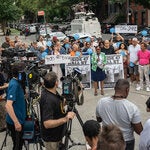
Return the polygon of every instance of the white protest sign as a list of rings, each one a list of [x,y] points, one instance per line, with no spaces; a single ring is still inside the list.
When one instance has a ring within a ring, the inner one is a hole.
[[[106,79],[104,81],[104,87],[107,88],[113,88],[118,79],[123,78],[124,78],[124,74],[123,61],[122,55],[118,54],[114,55],[106,55],[107,59],[107,64],[105,66]]]
[[[82,81],[81,81],[84,88],[87,89],[91,88],[91,68],[90,57],[89,55],[85,55],[80,57],[74,56],[75,57],[71,56],[71,62],[65,65],[66,76],[71,74],[73,73],[75,69],[79,69],[81,72],[82,77]]]
[[[138,25],[116,25],[115,28],[115,33],[137,33],[137,29],[138,31],[137,26]]]
[[[70,63],[70,55],[47,55],[45,58],[45,64],[63,64]]]

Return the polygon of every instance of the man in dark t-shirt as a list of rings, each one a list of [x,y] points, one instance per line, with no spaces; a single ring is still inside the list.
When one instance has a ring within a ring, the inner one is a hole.
[[[45,86],[41,94],[40,107],[41,114],[41,118],[42,138],[43,138],[46,150],[58,150],[59,148],[59,144],[63,137],[65,132],[66,126],[66,124],[69,120],[74,118],[75,114],[76,113],[72,112],[65,113],[63,107],[63,102],[61,99],[61,98],[56,89],[57,89],[58,85],[58,78],[55,72],[48,72],[44,78],[44,86]]]
[[[8,48],[10,47],[10,42],[9,44],[10,40],[10,37],[8,36],[5,37],[5,41],[6,42],[2,43],[2,48],[5,48],[3,49]]]

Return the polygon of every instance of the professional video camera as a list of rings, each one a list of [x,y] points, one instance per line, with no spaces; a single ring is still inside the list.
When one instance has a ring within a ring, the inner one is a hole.
[[[66,76],[61,78],[62,84],[62,96],[66,99],[67,103],[68,104],[70,105],[72,103],[77,103],[78,105],[82,105],[84,101],[83,88],[81,82],[82,79],[81,72],[78,68],[75,68],[73,72],[70,74]]]
[[[0,56],[10,58],[17,56],[24,56],[26,50],[22,49],[11,48],[7,48],[2,51],[2,55]]]

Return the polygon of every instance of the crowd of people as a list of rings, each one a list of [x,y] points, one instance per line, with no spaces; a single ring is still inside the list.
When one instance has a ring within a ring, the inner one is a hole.
[[[46,55],[55,55],[70,54],[70,56],[75,56],[90,55],[91,59],[91,78],[93,82],[94,96],[98,96],[98,82],[100,82],[100,94],[104,96],[104,81],[106,77],[105,66],[107,62],[106,55],[121,54],[123,59],[124,79],[119,79],[116,83],[114,89],[115,91],[113,96],[101,98],[95,107],[97,121],[95,120],[88,120],[83,125],[83,132],[88,145],[88,149],[93,150],[134,150],[135,141],[133,131],[140,135],[140,139],[139,150],[148,150],[150,146],[149,140],[146,134],[150,130],[149,119],[144,126],[142,126],[140,112],[136,105],[130,102],[127,98],[129,93],[130,85],[136,84],[136,90],[143,90],[145,85],[147,92],[150,92],[149,81],[149,59],[150,61],[149,41],[138,41],[137,37],[126,43],[121,35],[117,33],[116,40],[107,40],[103,41],[94,37],[88,38],[83,41],[79,39],[70,40],[69,37],[65,38],[63,42],[58,40],[57,37],[53,37],[51,41],[48,38],[46,42],[40,34],[38,41],[34,41],[29,45],[20,40],[17,35],[13,41],[9,36],[5,36],[5,42],[2,44],[0,49],[2,53],[8,48],[24,49],[27,51],[33,51],[36,55],[32,59],[40,61],[44,59]],[[64,99],[62,99],[56,88],[62,88],[60,77],[65,74],[65,69],[64,64],[52,65],[52,70],[43,77],[40,102],[41,128],[42,137],[46,150],[59,150],[60,143],[66,132],[66,126],[69,120],[72,120],[75,116],[75,112],[65,112],[64,107],[66,104]],[[12,73],[12,77],[8,84],[6,82],[2,72],[0,74],[1,75],[0,82],[0,95],[2,100],[5,104],[0,103],[0,107],[4,108],[0,110],[0,115],[4,118],[5,114],[4,106],[6,109],[7,114],[6,117],[6,123],[1,124],[1,132],[7,128],[10,131],[13,143],[13,150],[21,150],[23,145],[23,141],[22,139],[24,122],[25,124],[26,114],[25,91],[18,79],[18,75],[21,68],[14,65],[11,69]],[[148,112],[150,109],[150,100],[148,100],[146,104]],[[128,76],[130,76],[130,80],[128,81]],[[6,97],[3,96],[6,91]],[[26,59],[21,57],[20,57],[20,59]]]

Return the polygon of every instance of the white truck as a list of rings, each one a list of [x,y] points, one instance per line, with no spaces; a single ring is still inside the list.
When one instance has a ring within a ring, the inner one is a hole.
[[[101,32],[101,28],[100,21],[99,23],[97,16],[96,18],[94,13],[76,12],[78,13],[75,13],[75,20],[74,18],[71,22],[71,34],[78,33],[88,33],[92,35],[92,36],[96,36],[97,38],[102,37]]]

